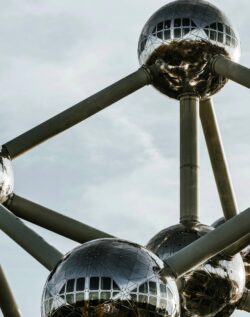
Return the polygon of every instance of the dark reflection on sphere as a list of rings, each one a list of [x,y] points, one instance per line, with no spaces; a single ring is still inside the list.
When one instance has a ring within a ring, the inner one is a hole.
[[[226,56],[235,61],[239,60],[240,52],[240,42],[237,34],[227,17],[217,8],[213,5],[203,0],[179,0],[170,3],[159,9],[146,23],[141,33],[138,45],[138,53],[139,61],[141,65],[145,64],[150,65],[158,63],[161,69],[161,74],[154,80],[154,86],[163,93],[172,98],[178,99],[181,94],[190,93],[199,95],[204,99],[214,94],[222,88],[226,84],[226,79],[220,76],[211,73],[209,61],[214,56],[220,54]]]
[[[71,252],[67,254],[50,275],[46,283],[43,294],[42,303],[42,317],[59,317],[63,316],[68,317],[78,316],[93,317],[134,317],[138,316],[145,317],[179,317],[179,297],[176,284],[171,278],[161,279],[158,273],[164,266],[162,261],[155,255],[143,247],[126,241],[114,239],[98,239],[90,242],[76,248]]]
[[[206,317],[217,316],[221,316],[222,311],[228,315],[225,316],[230,316],[236,308],[236,303],[242,298],[245,283],[244,268],[243,262],[239,254],[230,260],[225,260],[219,255],[190,272],[186,274],[178,280],[179,291],[181,298],[181,306],[182,312],[181,316],[201,316]],[[156,254],[164,261],[171,255],[202,236],[212,230],[211,227],[200,224],[187,226],[180,224],[163,230],[149,241],[147,248]]]
[[[250,289],[250,246],[246,247],[241,253],[242,258],[244,263],[246,276],[246,288]],[[222,224],[225,223],[225,218],[223,217],[219,219],[212,224],[212,227],[216,228]]]

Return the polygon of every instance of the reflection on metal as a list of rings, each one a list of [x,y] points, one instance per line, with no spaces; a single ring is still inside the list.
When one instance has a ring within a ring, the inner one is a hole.
[[[246,277],[246,285],[247,289],[249,289],[250,291],[250,246],[248,246],[248,247],[244,249],[241,253],[245,267]]]
[[[241,257],[238,255],[231,259],[225,259],[218,255],[202,265],[181,277],[178,283],[181,301],[182,312],[183,316],[198,316],[209,317],[214,315],[223,310],[229,312],[233,307],[233,311],[236,307],[236,304],[243,294],[245,283],[245,279],[244,266]],[[201,224],[191,225],[186,225],[180,224],[163,230],[149,241],[147,248],[160,257],[165,263],[169,257],[201,237],[205,235],[212,230],[212,228]]]
[[[45,286],[42,301],[42,317],[77,316],[117,316],[121,317],[130,316],[151,316],[179,317],[179,302],[178,291],[175,283],[171,278],[161,279],[158,273],[163,267],[163,262],[156,256],[146,249],[136,244],[125,241],[114,239],[100,239],[85,244],[69,252],[50,275]]]
[[[151,65],[157,62],[161,65],[162,71],[162,75],[154,81],[154,86],[163,93],[173,98],[178,98],[179,94],[188,93],[198,94],[202,97],[207,97],[214,94],[223,87],[226,82],[225,78],[220,76],[216,76],[210,72],[210,58],[218,54],[221,54],[228,57],[233,60],[238,60],[240,53],[240,44],[239,39],[231,24],[224,14],[214,6],[204,1],[189,0],[191,1],[179,0],[181,1],[175,1],[162,7],[149,19],[143,29],[139,40],[138,51],[139,60],[141,65],[145,64]]]
[[[3,203],[7,201],[12,194],[13,193],[14,185],[13,173],[10,158],[3,152],[4,151],[0,152],[0,203]]]
[[[237,243],[232,246],[231,246],[223,251],[226,254],[231,254],[235,255],[237,253],[241,251],[241,255],[244,263],[245,268],[246,284],[246,288],[250,289],[250,233],[238,241]],[[212,224],[212,227],[216,228],[225,223],[225,218],[222,217]]]

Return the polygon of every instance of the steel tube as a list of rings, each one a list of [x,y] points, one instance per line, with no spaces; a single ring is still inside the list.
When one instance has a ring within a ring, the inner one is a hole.
[[[21,313],[17,305],[14,297],[5,275],[1,266],[0,264],[0,286],[1,284],[0,291],[0,307],[4,317],[22,317]]]
[[[199,99],[197,96],[185,95],[180,98],[180,222],[197,222],[199,217],[199,168],[198,143],[199,136],[198,129],[199,105]]]
[[[244,249],[250,245],[250,234],[248,234],[241,239],[232,245],[228,248],[223,251],[224,254],[229,256],[233,256],[240,252]]]
[[[239,310],[242,310],[250,313],[250,290],[246,289],[242,299],[239,304],[238,307]]]
[[[128,76],[81,102],[55,116],[21,135],[3,145],[3,146],[7,151],[12,159],[13,159],[41,143],[65,130],[69,128],[109,106],[117,101],[134,92],[146,85],[152,83],[152,78],[151,74],[155,70],[144,67],[141,67],[140,69]]]
[[[247,210],[232,218],[217,228],[203,236],[186,247],[182,249],[170,257],[165,261],[166,267],[162,270],[161,274],[164,276],[165,275],[171,274],[177,278],[181,277],[182,275],[205,262],[226,248],[246,235],[250,233],[250,208]]]
[[[30,222],[68,238],[80,243],[84,243],[91,240],[95,239],[104,238],[110,238],[114,237],[106,233],[93,228],[73,219],[68,217],[49,209],[30,201],[15,194],[12,199],[6,205],[9,210],[17,216]]]
[[[250,69],[243,66],[230,60],[222,55],[218,55],[213,58],[211,62],[211,67],[214,72],[233,81],[242,85],[248,88],[250,88]]]
[[[63,255],[31,229],[24,224],[20,219],[15,216],[7,209],[4,206],[0,205],[0,229],[3,231],[12,239],[50,271],[53,269],[62,257]]]
[[[224,151],[220,133],[214,108],[213,103],[211,99],[207,99],[200,102],[200,116],[204,134],[215,179],[225,219],[229,219],[235,216],[238,212],[238,208],[235,196],[233,187],[230,176]]]

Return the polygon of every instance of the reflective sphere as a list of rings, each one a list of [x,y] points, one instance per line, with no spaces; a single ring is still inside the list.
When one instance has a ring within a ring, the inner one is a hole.
[[[226,260],[219,255],[180,278],[178,282],[179,291],[181,298],[181,307],[182,311],[181,316],[200,316],[204,317],[221,316],[220,312],[226,312],[227,316],[234,312],[237,303],[242,296],[245,284],[245,277],[243,261],[240,255],[235,256],[232,260]],[[149,241],[147,248],[156,254],[164,261],[171,255],[202,236],[212,230],[212,228],[201,224],[192,225],[191,226],[180,224],[163,230]]]
[[[120,317],[140,316],[145,317],[152,316],[156,317],[179,316],[179,297],[177,287],[175,283],[171,278],[161,279],[158,273],[164,266],[162,261],[156,256],[145,248],[133,243],[121,240],[113,239],[102,239],[92,241],[76,248],[71,252],[67,254],[50,275],[45,286],[42,301],[42,317],[81,316],[92,317],[96,316],[101,317],[105,316]]]
[[[244,263],[246,276],[246,286],[249,290],[250,288],[250,246],[246,247],[241,253],[242,258]],[[223,217],[219,219],[212,224],[212,227],[216,228],[222,224],[225,223],[225,218]]]
[[[203,0],[178,0],[164,6],[160,9],[148,20],[141,33],[138,46],[138,51],[139,61],[141,65],[145,64],[150,65],[157,63],[161,70],[161,74],[154,80],[154,86],[163,93],[170,97],[178,99],[180,95],[187,93],[195,94],[205,98],[214,94],[224,86],[226,79],[211,72],[209,62],[213,56],[220,54],[224,55],[235,61],[239,60],[240,52],[240,41],[232,25],[225,15],[213,5]]]
[[[2,203],[6,202],[13,192],[14,186],[13,172],[11,164],[11,160],[9,158],[4,152],[0,152],[0,203]]]

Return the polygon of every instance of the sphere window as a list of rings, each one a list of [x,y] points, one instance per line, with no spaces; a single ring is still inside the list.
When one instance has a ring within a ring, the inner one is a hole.
[[[76,284],[76,291],[83,291],[85,288],[85,278],[78,278]]]
[[[80,302],[84,301],[85,297],[84,299],[84,293],[76,293],[76,302]]]
[[[174,27],[181,27],[181,19],[175,19],[174,22]]]
[[[184,18],[183,21],[183,26],[190,26],[190,19],[186,18]]]
[[[98,290],[99,288],[99,277],[91,277],[90,280],[90,290]]]
[[[144,284],[140,285],[139,290],[140,294],[141,293],[147,294],[148,292],[148,284],[146,283],[142,283]]]
[[[149,293],[152,295],[157,295],[157,287],[155,282],[151,282],[150,280],[149,285]]]
[[[74,279],[71,279],[67,281],[66,293],[67,292],[73,292],[74,291],[75,281]]]
[[[171,20],[166,20],[165,23],[165,29],[169,29],[171,26]]]
[[[74,294],[73,293],[71,294],[66,294],[66,302],[69,304],[74,304],[75,300],[74,298]]]
[[[111,292],[101,292],[100,297],[100,299],[105,301],[110,299],[111,297]]]
[[[160,284],[160,289],[161,297],[166,297],[167,293],[167,289],[166,285],[162,284]]]
[[[218,33],[218,42],[223,43],[224,41],[224,37],[223,33],[219,32]]]
[[[175,29],[174,30],[174,37],[177,38],[181,38],[181,29],[179,28]]]
[[[162,32],[158,32],[157,35],[158,38],[163,39],[163,32],[161,31]]]
[[[120,289],[116,282],[113,280],[113,290],[120,290]]]
[[[169,30],[165,30],[164,32],[164,36],[165,40],[167,40],[171,38],[171,31]]]
[[[157,26],[157,30],[159,31],[163,30],[163,22],[160,22]]]
[[[101,280],[101,289],[104,290],[111,290],[111,278],[107,277],[102,277]]]

